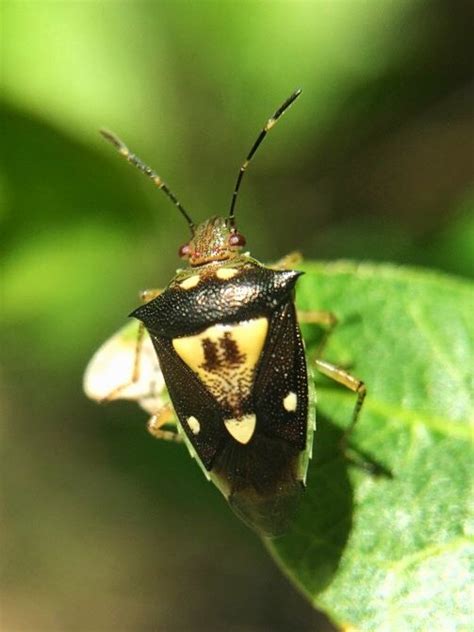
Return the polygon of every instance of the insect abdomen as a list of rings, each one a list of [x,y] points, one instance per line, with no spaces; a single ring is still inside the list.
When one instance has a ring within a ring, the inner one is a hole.
[[[251,442],[246,447],[229,441],[217,457],[212,472],[212,478],[224,492],[232,509],[248,525],[263,535],[274,537],[282,534],[287,530],[304,488],[303,482],[299,478],[299,463],[302,451],[277,438],[270,438],[257,430]]]

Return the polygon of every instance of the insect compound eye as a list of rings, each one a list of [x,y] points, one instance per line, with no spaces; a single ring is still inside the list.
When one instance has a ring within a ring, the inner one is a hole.
[[[241,247],[245,246],[246,242],[245,238],[241,233],[237,232],[233,232],[229,238],[229,244],[230,246]]]
[[[191,251],[191,249],[188,243],[186,243],[179,248],[178,254],[180,258],[187,258],[189,255]]]

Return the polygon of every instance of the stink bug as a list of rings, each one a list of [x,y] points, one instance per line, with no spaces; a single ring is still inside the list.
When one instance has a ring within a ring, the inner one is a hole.
[[[235,206],[243,175],[257,149],[268,132],[300,94],[298,89],[281,106],[267,122],[240,168],[227,217],[212,217],[198,226],[160,177],[137,157],[114,135],[106,131],[101,132],[128,161],[149,177],[175,204],[188,223],[192,237],[178,252],[189,264],[184,270],[179,270],[164,290],[149,290],[142,294],[143,304],[130,314],[141,324],[125,327],[95,355],[86,371],[85,390],[93,399],[108,400],[120,398],[135,399],[153,415],[148,425],[150,431],[157,437],[184,441],[206,475],[221,491],[237,515],[260,534],[272,537],[281,534],[286,530],[303,491],[312,447],[315,416],[304,347],[294,302],[295,284],[302,273],[291,269],[295,258],[290,256],[271,266],[263,265],[243,250],[245,239],[236,227]],[[315,367],[358,394],[350,429],[355,425],[365,394],[364,383],[323,360],[315,360]],[[298,315],[302,321],[326,325],[328,332],[336,322],[331,313],[318,311]],[[177,429],[169,429],[177,417]],[[117,363],[125,367],[116,372]]]

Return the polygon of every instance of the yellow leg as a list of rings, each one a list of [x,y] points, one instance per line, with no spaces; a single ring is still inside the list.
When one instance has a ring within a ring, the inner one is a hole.
[[[270,266],[272,269],[283,270],[291,270],[300,265],[303,260],[302,254],[297,251],[293,251],[282,258]]]
[[[147,428],[151,435],[159,439],[177,442],[182,442],[183,440],[182,436],[175,431],[162,429],[164,425],[173,423],[174,413],[170,405],[165,405],[164,407],[150,418],[147,424]]]
[[[315,362],[318,370],[331,379],[341,384],[352,391],[357,394],[357,399],[354,408],[351,421],[348,427],[345,431],[342,440],[342,445],[345,449],[347,443],[347,439],[353,430],[358,420],[367,390],[364,382],[342,369],[326,361],[317,359]]]
[[[297,315],[299,324],[312,324],[324,327],[324,333],[315,353],[316,357],[320,356],[332,332],[338,323],[337,317],[331,312],[323,310],[311,310],[309,311],[298,311]]]
[[[311,324],[315,324],[319,325],[326,326],[333,328],[337,325],[338,321],[336,316],[332,312],[321,310],[312,310],[308,311],[298,311],[298,320],[300,323]]]
[[[341,438],[340,446],[346,458],[358,467],[363,469],[374,475],[382,475],[388,478],[392,477],[391,472],[358,449],[355,451],[348,448],[348,439],[358,421],[367,391],[364,382],[347,371],[324,360],[318,359],[332,331],[338,322],[336,316],[330,312],[324,311],[310,311],[306,312],[298,312],[298,319],[300,323],[316,324],[325,327],[325,332],[317,350],[315,364],[318,371],[354,392],[357,396],[350,423]]]
[[[357,399],[353,411],[351,422],[343,434],[340,442],[340,446],[346,458],[355,466],[366,471],[372,475],[393,478],[392,472],[382,464],[378,462],[359,448],[353,449],[348,446],[348,439],[354,428],[359,418],[364,400],[366,396],[367,390],[364,382],[342,369],[328,362],[321,360],[316,360],[316,366],[319,371],[357,394]]]
[[[161,289],[145,289],[140,292],[139,295],[140,300],[144,303],[146,303],[152,300],[164,291]]]
[[[358,419],[362,405],[366,395],[366,388],[363,382],[343,369],[332,364],[324,360],[316,359],[315,361],[316,367],[319,371],[331,379],[336,381],[357,394],[357,398],[353,413],[351,422],[344,435],[343,441],[347,441],[347,436],[351,433]],[[318,357],[326,343],[329,336],[338,322],[337,318],[332,312],[326,311],[304,311],[298,313],[298,319],[300,323],[306,323],[320,325],[326,327],[325,333],[316,353]]]
[[[140,358],[145,330],[143,323],[140,323],[138,329],[135,344],[134,358],[132,372],[129,380],[113,389],[110,393],[101,400],[101,403],[105,403],[116,399],[120,392],[139,381],[140,377]]]
[[[135,343],[135,348],[133,366],[130,379],[126,382],[113,389],[108,395],[101,400],[101,403],[105,403],[116,399],[120,392],[139,381],[140,377],[140,358],[145,330],[143,323],[140,322]],[[163,290],[159,289],[149,289],[140,292],[140,298],[144,303],[148,302],[160,294]]]

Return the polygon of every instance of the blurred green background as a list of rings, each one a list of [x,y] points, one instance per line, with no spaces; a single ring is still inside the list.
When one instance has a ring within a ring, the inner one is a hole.
[[[158,171],[198,221],[212,213],[226,213],[238,168],[265,119],[299,85],[304,94],[264,143],[246,177],[237,208],[238,222],[254,255],[268,262],[297,247],[310,259],[358,258],[427,266],[466,276],[472,275],[474,239],[473,139],[472,4],[467,2],[344,1],[298,2],[3,2],[0,7],[2,77],[0,203],[2,274],[1,314],[2,512],[1,627],[5,631],[120,630],[331,630],[330,624],[310,607],[277,570],[256,537],[237,521],[181,446],[157,442],[145,433],[145,413],[127,402],[100,407],[86,400],[80,388],[84,366],[99,344],[124,323],[140,289],[166,284],[178,264],[177,249],[187,238],[187,227],[171,204],[100,139],[96,129],[105,126],[113,130]]]

